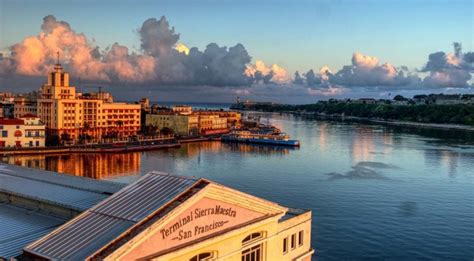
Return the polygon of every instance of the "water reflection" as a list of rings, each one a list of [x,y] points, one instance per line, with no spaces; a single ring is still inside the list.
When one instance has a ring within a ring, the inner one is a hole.
[[[111,179],[123,176],[132,176],[140,174],[141,169],[142,153],[138,152],[131,153],[105,154],[76,154],[54,155],[41,155],[13,156],[1,158],[2,162],[31,168],[35,168],[97,179]],[[184,144],[178,149],[171,149],[161,150],[144,154],[152,157],[156,157],[155,162],[160,162],[159,155],[170,155],[175,158],[181,158],[186,159],[197,158],[199,164],[201,160],[201,152],[221,153],[226,151],[252,155],[287,155],[292,150],[298,149],[285,147],[260,145],[231,143],[227,144],[216,141],[208,141],[210,142],[188,143]],[[167,164],[166,159],[161,165]]]
[[[412,201],[404,201],[403,203],[402,201],[399,207],[399,208],[401,215],[407,217],[414,216],[416,213],[418,206],[417,208],[417,203]]]
[[[370,179],[387,180],[391,179],[382,174],[379,169],[398,169],[397,166],[380,162],[376,162],[362,161],[353,166],[351,170],[344,173],[333,172],[325,174],[325,175],[329,176],[328,180],[351,179]]]
[[[228,144],[217,142],[207,142],[184,144],[179,148],[135,153],[102,155],[36,156],[11,157],[3,160],[9,163],[98,178],[106,178],[126,183],[136,180],[139,174],[154,170],[176,174],[208,178],[229,186],[284,205],[312,209],[314,214],[312,244],[320,249],[316,255],[322,260],[374,259],[381,260],[395,257],[401,260],[423,259],[472,260],[474,225],[472,227],[474,194],[474,134],[447,134],[442,131],[417,130],[348,122],[318,121],[285,115],[272,114],[269,122],[280,127],[302,143],[301,148],[294,150],[284,147],[261,146],[246,144]]]
[[[373,129],[369,127],[362,127],[356,129],[356,133],[353,139],[351,153],[353,162],[373,160],[374,156],[371,152],[375,150],[374,140]]]
[[[329,124],[326,122],[321,122],[321,123],[319,126],[319,142],[318,147],[321,152],[323,152],[327,151],[328,143],[328,132]]]
[[[105,179],[127,175],[137,175],[140,171],[141,157],[140,153],[136,152],[134,153],[110,154],[78,154],[56,155],[50,155],[18,156],[2,158],[2,162],[27,167],[49,170],[61,173],[65,173],[77,176],[87,177],[97,179]]]

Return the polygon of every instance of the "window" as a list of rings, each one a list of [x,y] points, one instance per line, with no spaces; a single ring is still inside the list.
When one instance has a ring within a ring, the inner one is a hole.
[[[296,234],[292,234],[291,237],[291,249],[295,249],[296,247]]]
[[[3,132],[2,130],[2,137],[8,137],[8,131],[4,130]]]
[[[256,245],[243,250],[242,253],[242,261],[260,261],[264,258],[262,257],[263,247],[263,243]],[[252,243],[261,238],[263,238],[263,233],[259,232],[257,232],[249,235],[242,240],[242,245],[247,245]]]
[[[36,147],[39,147],[40,146],[40,142],[38,141],[36,141]]]
[[[29,147],[33,147],[33,141],[29,141]]]
[[[243,244],[246,244],[252,241],[254,241],[254,240],[262,237],[262,233],[260,232],[255,232],[257,233],[253,233],[249,235],[245,238],[242,241]]]
[[[201,253],[191,258],[190,261],[202,261],[209,260],[213,257],[213,253],[211,252],[204,252],[206,253]]]
[[[299,231],[298,236],[298,246],[302,246],[303,244],[303,239],[304,231]]]
[[[283,252],[285,255],[288,251],[288,237],[287,237],[283,239]]]
[[[242,261],[261,261],[262,259],[262,244],[260,244],[242,251]]]

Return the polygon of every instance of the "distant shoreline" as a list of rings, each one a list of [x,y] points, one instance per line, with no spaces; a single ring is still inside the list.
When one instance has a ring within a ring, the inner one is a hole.
[[[310,116],[314,116],[323,119],[335,119],[339,120],[360,121],[365,121],[378,124],[385,125],[397,126],[402,127],[423,128],[430,129],[453,130],[474,131],[474,126],[455,124],[433,123],[427,123],[407,121],[387,120],[378,119],[362,117],[352,116],[345,116],[337,114],[325,114],[313,112],[282,111],[260,111],[242,110],[247,112],[264,113],[283,113],[288,114]]]

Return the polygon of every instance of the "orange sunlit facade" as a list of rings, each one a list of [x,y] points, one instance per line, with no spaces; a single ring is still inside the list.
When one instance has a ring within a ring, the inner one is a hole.
[[[76,143],[81,135],[87,135],[91,137],[93,141],[98,141],[103,140],[104,136],[113,134],[115,138],[123,139],[136,134],[140,129],[140,104],[115,103],[111,102],[111,97],[101,97],[104,95],[87,96],[76,92],[76,88],[69,85],[69,74],[63,71],[62,66],[58,63],[55,67],[54,72],[48,74],[48,82],[41,87],[40,93],[40,97],[37,102],[37,114],[45,124],[49,135],[59,135],[68,134],[73,144]]]

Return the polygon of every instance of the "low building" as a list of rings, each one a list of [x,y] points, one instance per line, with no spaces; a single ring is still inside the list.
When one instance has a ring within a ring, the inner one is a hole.
[[[24,247],[21,258],[39,260],[164,260],[175,261],[188,260],[192,261],[203,260],[255,261],[270,260],[298,260],[309,261],[314,251],[311,246],[311,211],[289,208],[230,188],[206,179],[169,175],[164,173],[150,172],[138,180],[36,241]]]
[[[227,127],[225,128],[232,128],[234,127],[239,128],[241,125],[241,113],[236,111],[230,111],[210,110],[199,110],[194,112],[199,115],[217,115],[221,118],[226,118]]]
[[[26,114],[30,114],[37,115],[37,102],[35,98],[25,97],[15,97],[13,102],[14,104],[14,117],[17,118],[21,117]]]
[[[184,115],[188,115],[192,113],[193,113],[192,107],[191,106],[183,105],[178,105],[176,106],[172,106],[171,110],[173,111],[171,112],[178,113]]]
[[[163,128],[167,128],[172,129],[175,135],[184,136],[195,136],[199,134],[198,121],[198,115],[186,115],[178,114],[171,112],[161,112],[157,114],[146,114],[146,126],[152,126],[157,127],[158,130],[162,130]]]
[[[25,147],[45,147],[45,126],[40,120],[38,116],[32,115],[27,114],[20,118],[16,119],[0,119],[0,148],[9,147],[14,147],[18,148]]]

